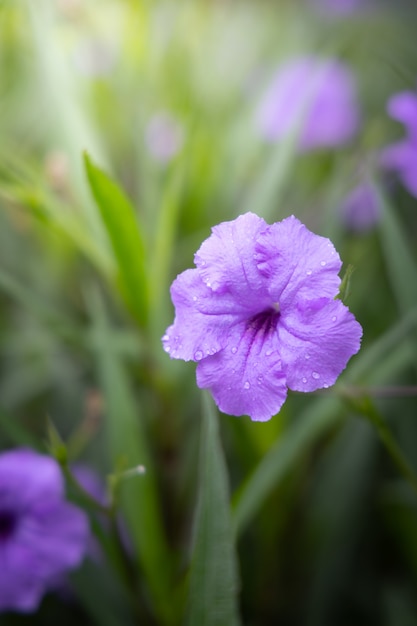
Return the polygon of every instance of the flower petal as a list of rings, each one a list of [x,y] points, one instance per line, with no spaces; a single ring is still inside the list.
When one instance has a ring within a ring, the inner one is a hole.
[[[232,221],[221,223],[213,228],[211,236],[205,240],[195,255],[195,262],[201,276],[206,285],[216,292],[222,292],[229,291],[238,302],[254,313],[261,311],[270,300],[265,279],[259,272],[253,259],[255,251],[254,247],[258,234],[269,227],[263,219],[252,213],[247,213]]]
[[[176,310],[176,316],[173,325],[168,328],[162,340],[165,351],[173,358],[198,361],[205,357],[216,353],[225,346],[230,325],[248,316],[247,309],[238,303],[230,293],[218,294],[204,284],[197,269],[191,269],[180,274],[171,286],[171,297]]]
[[[270,293],[274,302],[279,302],[282,312],[291,303],[296,295],[297,300],[313,298],[320,296],[332,298],[337,295],[340,283],[339,273],[341,266],[340,258],[329,239],[317,235],[308,230],[295,216],[290,216],[282,221],[274,224],[258,236],[255,257],[259,271],[268,279]]]
[[[362,333],[362,328],[349,311],[339,300],[329,300],[325,298],[317,299],[299,303],[293,310],[280,320],[278,331],[281,357],[289,389],[300,391],[311,391],[332,385],[343,370],[351,356],[359,350]]]
[[[226,347],[215,355],[208,357],[199,363],[197,369],[197,384],[202,388],[209,388],[218,406],[223,412],[234,415],[249,415],[254,421],[266,421],[279,411],[286,398],[287,392],[278,349],[278,339],[275,322],[271,316],[262,315],[250,321],[240,322],[232,327],[229,334]]]
[[[409,135],[415,140],[417,140],[417,93],[409,91],[410,92],[402,92],[392,96],[388,102],[388,111],[391,117],[403,123],[407,128]]]
[[[23,448],[4,452],[0,456],[0,505],[4,507],[9,506],[11,510],[15,510],[18,502],[20,507],[26,508],[44,499],[50,500],[59,500],[64,494],[64,481],[58,463],[50,457],[36,453],[28,449]],[[17,491],[19,494],[19,498],[14,497]]]

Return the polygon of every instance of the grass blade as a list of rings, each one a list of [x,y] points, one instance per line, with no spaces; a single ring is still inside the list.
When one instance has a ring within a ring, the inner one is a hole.
[[[133,207],[120,188],[100,169],[92,162],[88,155],[84,153],[84,159],[86,171],[91,190],[95,199],[112,246],[118,270],[117,283],[129,309],[141,326],[145,326],[148,316],[148,283],[145,270],[145,249],[143,233],[141,229]]]
[[[201,439],[201,455],[199,493],[195,524],[194,549],[190,577],[188,616],[187,626],[236,626],[240,623],[237,604],[238,578],[238,571],[230,513],[228,479],[219,436],[216,411],[210,398],[205,393]]]
[[[92,341],[96,352],[99,377],[105,400],[106,412],[106,434],[110,456],[115,469],[123,463],[125,470],[139,465],[145,465],[147,475],[127,479],[123,485],[121,503],[123,511],[131,532],[138,559],[143,569],[148,585],[154,609],[161,625],[175,623],[175,610],[170,587],[170,566],[171,560],[162,526],[162,517],[157,496],[157,486],[155,472],[139,407],[135,402],[129,380],[117,348],[112,341],[112,331],[107,321],[103,305],[95,292],[90,299],[90,308],[94,323]]]

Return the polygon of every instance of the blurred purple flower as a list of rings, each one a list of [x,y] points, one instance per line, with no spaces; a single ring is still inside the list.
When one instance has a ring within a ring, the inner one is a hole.
[[[354,188],[345,198],[340,207],[340,215],[342,220],[346,227],[353,231],[362,232],[372,229],[377,224],[381,217],[381,209],[377,193],[375,187],[369,182],[363,182]]]
[[[311,0],[311,4],[319,10],[324,12],[336,15],[348,15],[353,13],[361,9],[363,9],[367,2],[366,0]]]
[[[54,459],[26,449],[17,449],[0,454],[0,611],[13,610],[28,612],[36,610],[45,592],[55,587],[64,573],[80,564],[85,554],[89,533],[88,522],[84,513],[79,508],[64,500],[64,481],[58,464]]]
[[[164,112],[160,112],[151,118],[145,130],[145,141],[148,149],[153,158],[161,163],[167,163],[179,152],[183,144],[183,130],[180,124],[171,114]]]
[[[171,296],[176,309],[174,324],[168,328],[162,340],[165,351],[172,357],[197,361],[197,383],[199,387],[210,389],[219,408],[224,412],[235,415],[247,414],[254,420],[265,421],[278,412],[286,398],[288,388],[305,392],[328,387],[334,383],[352,355],[358,351],[362,332],[360,325],[340,300],[335,299],[340,283],[339,273],[341,260],[329,239],[312,234],[294,215],[270,226],[255,214],[247,213],[232,221],[215,226],[210,237],[204,241],[195,256],[196,269],[185,270],[171,285]]]
[[[395,119],[404,124],[406,131],[406,137],[401,141],[386,148],[382,151],[380,160],[381,166],[387,169],[395,171],[403,184],[413,196],[417,197],[417,92],[402,92],[392,97],[388,103],[388,113]]]
[[[269,141],[281,140],[292,132],[296,133],[300,150],[306,151],[320,148],[340,146],[350,140],[358,129],[360,117],[354,76],[348,67],[336,59],[323,59],[315,57],[304,57],[291,60],[279,69],[262,100],[257,112],[256,120],[260,133]]]

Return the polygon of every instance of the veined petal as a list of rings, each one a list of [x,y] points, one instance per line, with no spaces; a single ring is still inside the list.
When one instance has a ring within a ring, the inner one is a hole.
[[[263,219],[252,213],[247,213],[232,221],[221,223],[213,228],[211,236],[203,242],[200,248],[195,255],[195,262],[201,276],[206,285],[216,292],[229,291],[238,302],[254,313],[261,311],[270,301],[265,278],[260,274],[254,261],[256,237],[269,226]]]
[[[291,312],[281,318],[278,330],[281,357],[288,387],[293,390],[302,391],[311,391],[332,385],[343,370],[351,356],[359,350],[362,333],[362,328],[349,311],[339,300],[329,300],[325,298],[317,299],[299,303]]]
[[[340,257],[329,239],[317,235],[308,230],[296,217],[290,216],[282,221],[274,224],[260,234],[257,239],[255,259],[259,270],[268,280],[270,293],[273,301],[279,303],[283,313],[286,306],[290,305],[295,296],[299,299],[317,298],[317,296],[332,298],[337,295],[340,283],[339,273],[341,266]]]
[[[249,415],[254,421],[266,421],[279,411],[286,398],[287,391],[278,348],[278,338],[276,330],[276,316],[268,314],[260,315],[251,320],[247,320],[234,325],[230,330],[225,348],[214,355],[206,358],[197,365],[197,384],[202,388],[209,388],[218,406],[223,412],[234,415]]]
[[[236,301],[230,293],[216,293],[204,284],[197,269],[190,269],[180,274],[171,286],[171,297],[176,310],[176,315],[173,325],[168,328],[162,340],[165,351],[173,358],[198,361],[221,350],[226,344],[228,334],[231,325],[249,316],[247,310]]]

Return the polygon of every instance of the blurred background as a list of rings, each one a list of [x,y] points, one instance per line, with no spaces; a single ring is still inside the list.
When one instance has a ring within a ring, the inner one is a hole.
[[[394,465],[367,417],[375,412],[386,422],[407,460],[417,473],[417,49],[415,40],[417,7],[414,1],[352,0],[160,0],[1,0],[0,15],[0,449],[28,446],[47,453],[52,423],[72,464],[81,464],[104,485],[108,474],[143,463],[147,475],[126,480],[121,509],[137,605],[134,610],[110,553],[89,556],[64,584],[46,594],[37,612],[25,615],[14,612],[0,614],[0,623],[9,626],[25,624],[181,624],[184,619],[194,511],[198,491],[199,437],[202,411],[194,364],[168,359],[159,340],[175,315],[168,290],[176,274],[193,265],[193,255],[214,225],[251,210],[272,223],[293,213],[315,233],[331,238],[346,267],[353,266],[346,303],[364,328],[362,347],[333,388],[310,394],[291,393],[280,414],[263,424],[221,414],[218,422],[228,471],[240,574],[239,614],[242,624],[254,626],[409,626],[417,624],[417,496]],[[112,179],[100,207],[85,168],[83,153]],[[92,530],[99,535],[105,531],[91,512]],[[407,91],[408,98],[392,98]]]

